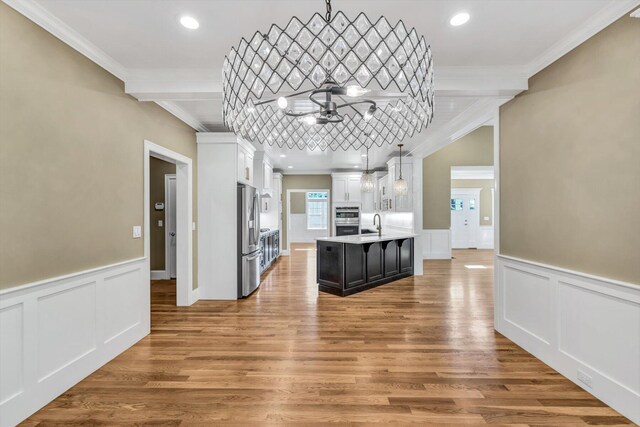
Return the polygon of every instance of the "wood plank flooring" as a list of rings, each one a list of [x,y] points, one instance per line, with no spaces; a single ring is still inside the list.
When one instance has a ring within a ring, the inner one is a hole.
[[[317,292],[315,281],[315,253],[313,245],[296,245],[290,257],[282,257],[268,273],[259,291],[248,299],[236,302],[201,301],[188,308],[175,306],[175,286],[171,281],[152,283],[152,334],[33,415],[24,425],[222,425],[289,425],[362,424],[475,425],[546,426],[628,425],[632,423],[493,330],[492,287],[492,251],[455,251],[453,261],[425,261],[425,276],[409,278],[345,298]],[[488,269],[469,270],[464,264],[484,264]]]

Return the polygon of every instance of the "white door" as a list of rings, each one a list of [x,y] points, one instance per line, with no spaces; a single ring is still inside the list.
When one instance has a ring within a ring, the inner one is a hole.
[[[450,204],[451,216],[451,234],[452,248],[459,249],[473,248],[477,247],[477,237],[479,226],[479,200],[480,189],[452,189]]]
[[[168,274],[171,279],[177,278],[176,271],[176,202],[176,175],[165,175],[165,189],[166,195],[165,222],[166,226],[165,247],[166,255],[165,253],[166,269]]]

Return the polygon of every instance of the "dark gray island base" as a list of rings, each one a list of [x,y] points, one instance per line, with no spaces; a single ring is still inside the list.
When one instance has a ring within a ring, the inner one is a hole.
[[[346,296],[407,277],[414,275],[414,239],[413,235],[405,236],[384,236],[358,235],[321,239],[317,240],[317,282],[321,291],[340,296]]]

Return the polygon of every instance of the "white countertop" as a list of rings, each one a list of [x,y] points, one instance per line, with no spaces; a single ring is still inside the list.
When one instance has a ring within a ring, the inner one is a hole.
[[[327,237],[317,238],[315,239],[319,241],[326,241],[340,243],[363,244],[383,241],[387,241],[400,239],[417,237],[416,234],[393,232],[390,233],[383,233],[380,238],[377,233],[375,234],[371,234]]]

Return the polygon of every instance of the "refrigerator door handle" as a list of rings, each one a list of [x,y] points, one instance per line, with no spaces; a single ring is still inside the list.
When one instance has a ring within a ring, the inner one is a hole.
[[[257,192],[254,194],[253,207],[253,220],[254,240],[258,245],[260,232],[259,209],[260,203],[259,199],[259,195]]]

